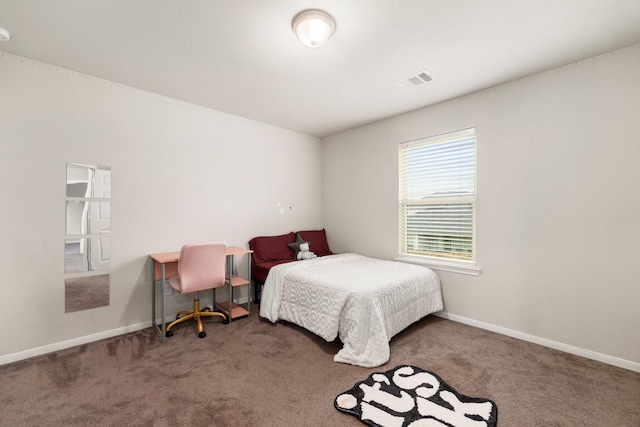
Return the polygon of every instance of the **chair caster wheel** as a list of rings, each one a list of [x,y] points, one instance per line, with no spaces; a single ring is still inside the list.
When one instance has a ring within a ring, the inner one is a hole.
[[[173,336],[174,332],[170,330],[168,331],[166,331],[165,335],[166,337],[170,337]]]
[[[224,325],[229,324],[230,321],[228,317],[225,317],[222,322]]]
[[[200,332],[198,336],[200,337],[198,338],[205,338],[206,336],[206,332],[202,331],[203,332]]]

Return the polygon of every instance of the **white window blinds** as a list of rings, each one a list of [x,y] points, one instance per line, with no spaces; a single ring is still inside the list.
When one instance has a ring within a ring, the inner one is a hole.
[[[401,144],[399,150],[400,190],[400,254],[418,255],[469,261],[475,261],[476,147],[475,128],[409,142]]]

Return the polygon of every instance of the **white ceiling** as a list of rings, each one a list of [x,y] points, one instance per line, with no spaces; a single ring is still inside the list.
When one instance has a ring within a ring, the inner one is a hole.
[[[640,43],[640,0],[218,0],[0,0],[0,25],[13,33],[10,42],[0,42],[2,51],[315,136],[324,137],[371,122],[615,50]],[[320,8],[335,17],[338,29],[326,45],[318,49],[305,48],[294,36],[290,24],[297,12],[309,8]],[[433,75],[434,81],[408,92],[395,82],[424,69]]]

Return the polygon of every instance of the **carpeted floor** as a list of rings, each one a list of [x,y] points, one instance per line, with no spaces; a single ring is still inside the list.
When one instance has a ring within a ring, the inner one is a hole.
[[[640,374],[435,317],[423,319],[395,337],[391,343],[391,361],[378,368],[369,369],[332,362],[332,358],[342,345],[338,342],[328,343],[301,328],[285,323],[271,324],[258,317],[255,310],[251,317],[223,325],[216,317],[206,321],[207,338],[199,339],[192,322],[177,326],[173,337],[162,345],[154,329],[148,329],[18,362],[0,367],[0,426],[195,426],[362,426],[358,419],[335,410],[333,403],[336,396],[373,372],[386,370],[401,364],[409,364],[434,372],[462,394],[494,400],[498,407],[498,426],[597,426],[640,427]]]

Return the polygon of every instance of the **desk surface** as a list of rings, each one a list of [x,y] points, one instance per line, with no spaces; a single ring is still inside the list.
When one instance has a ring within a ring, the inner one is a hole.
[[[180,251],[174,251],[176,252],[157,253],[148,255],[156,262],[162,264],[175,262],[179,261]],[[247,254],[253,253],[253,251],[248,249],[238,247],[228,246],[226,250],[226,255],[229,256]]]

